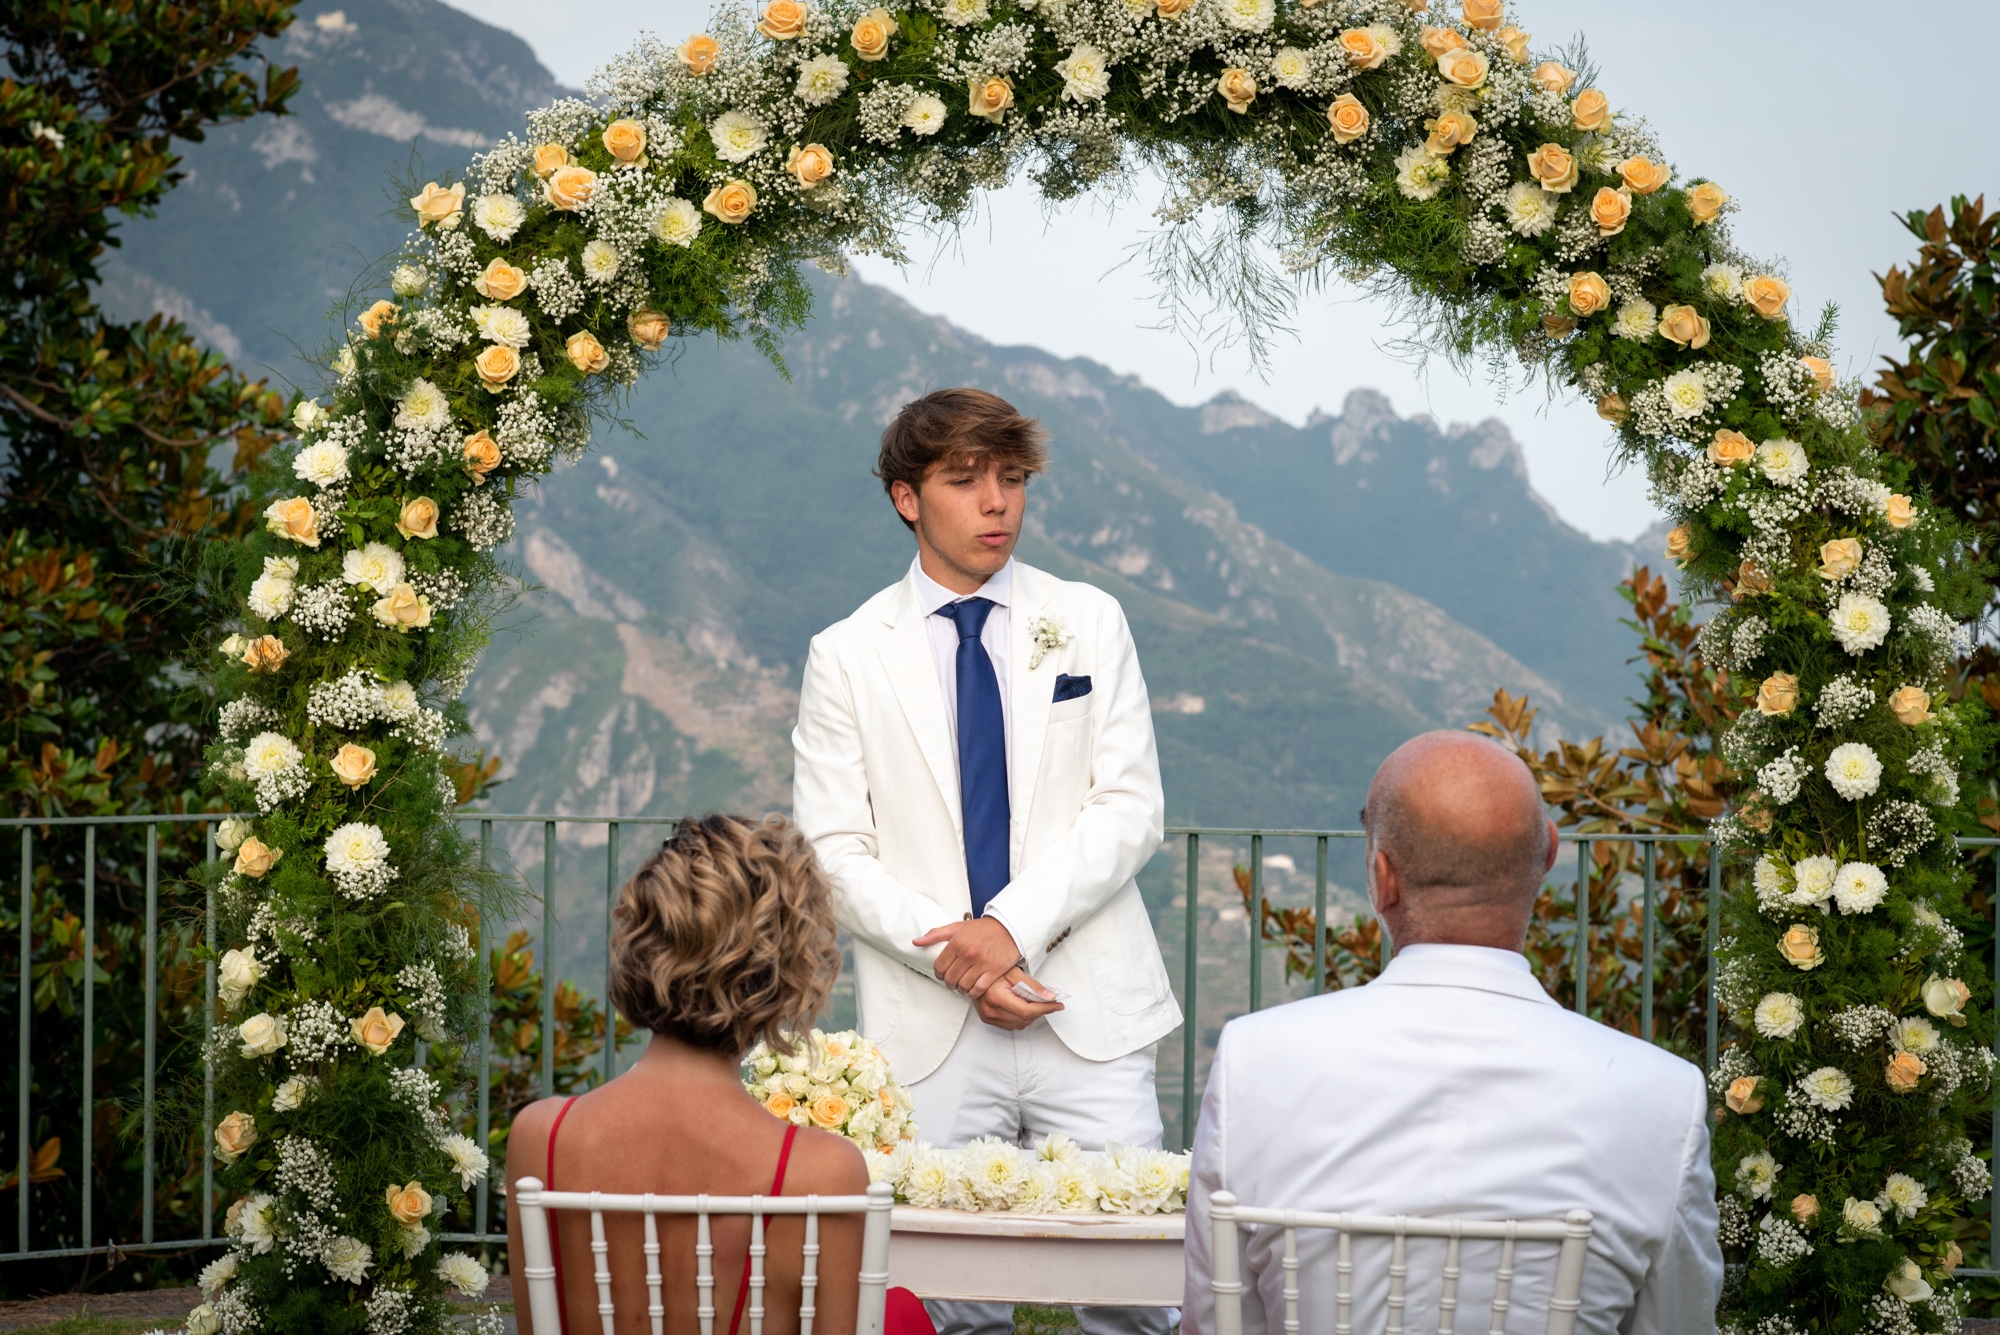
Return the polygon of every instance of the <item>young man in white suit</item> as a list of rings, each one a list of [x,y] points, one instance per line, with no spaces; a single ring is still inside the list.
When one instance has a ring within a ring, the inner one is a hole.
[[[1025,1144],[1057,1132],[1092,1150],[1110,1143],[1158,1147],[1163,1136],[1154,1087],[1154,1048],[1181,1020],[1135,876],[1161,844],[1164,807],[1148,695],[1122,609],[1110,595],[1014,561],[1030,479],[1046,462],[1039,428],[991,393],[950,388],[909,403],[884,433],[877,473],[918,548],[906,576],[812,640],[797,723],[794,814],[834,883],[838,919],[854,938],[861,1029],[887,1054],[895,1076],[910,1086],[922,1139],[949,1148],[986,1134]],[[941,1335],[1011,1331],[1008,1307],[936,1303]],[[1088,1309],[1080,1315],[1088,1332],[1165,1332],[1165,1311]]]
[[[1581,1207],[1593,1216],[1577,1330],[1595,1335],[1695,1335],[1711,1331],[1723,1274],[1709,1155],[1709,1102],[1700,1071],[1679,1057],[1570,1012],[1545,994],[1521,953],[1532,904],[1555,857],[1556,836],[1529,771],[1507,750],[1467,732],[1431,733],[1403,745],[1377,771],[1366,809],[1370,898],[1398,946],[1394,960],[1375,982],[1235,1020],[1225,1027],[1211,1069],[1196,1136],[1186,1235],[1185,1333],[1211,1335],[1216,1331],[1209,1193],[1227,1189],[1244,1205],[1317,1211],[1496,1219],[1556,1218]],[[1245,1335],[1267,1335],[1284,1317],[1281,1230],[1238,1230]],[[1333,1233],[1300,1233],[1301,1328],[1318,1332],[1334,1327]],[[1519,1244],[1508,1331],[1543,1331],[1553,1267],[1554,1244]],[[1439,1330],[1443,1242],[1411,1241],[1405,1330]],[[1499,1244],[1463,1243],[1456,1327],[1486,1330]],[[1376,1329],[1386,1307],[1389,1239],[1354,1241],[1357,1329]]]

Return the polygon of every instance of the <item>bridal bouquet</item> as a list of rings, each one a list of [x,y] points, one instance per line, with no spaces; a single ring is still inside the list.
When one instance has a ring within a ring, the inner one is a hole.
[[[1050,1135],[1029,1149],[988,1136],[952,1151],[906,1141],[887,1152],[868,1155],[872,1180],[891,1182],[898,1201],[921,1207],[1032,1213],[1110,1213],[1142,1215],[1185,1212],[1191,1155],[1113,1144],[1104,1153],[1084,1151],[1066,1136]]]
[[[744,1060],[745,1089],[773,1114],[800,1126],[815,1126],[843,1136],[874,1156],[913,1142],[916,1132],[909,1092],[891,1077],[886,1058],[874,1044],[853,1030],[828,1035],[815,1027],[800,1043],[795,1054],[782,1054],[760,1042]]]

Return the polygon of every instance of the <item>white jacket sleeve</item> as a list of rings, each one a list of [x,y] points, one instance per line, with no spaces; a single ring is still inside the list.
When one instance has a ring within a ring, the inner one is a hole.
[[[1115,602],[1106,620],[1112,649],[1100,659],[1094,690],[1104,690],[1094,716],[1090,781],[1081,812],[1067,833],[1046,847],[989,902],[986,912],[1009,928],[1032,973],[1040,969],[1049,945],[1070,928],[1091,918],[1140,871],[1161,845],[1164,823],[1164,800],[1149,697],[1127,621]]]
[[[882,864],[860,732],[851,692],[836,658],[816,636],[811,646],[801,688],[798,724],[795,729],[794,821],[812,844],[834,887],[836,919],[852,935],[928,976],[942,945],[919,949],[911,941],[950,918],[939,904],[901,884]]]
[[[1680,1187],[1662,1249],[1640,1287],[1633,1306],[1621,1328],[1623,1335],[1701,1335],[1715,1330],[1715,1313],[1725,1272],[1718,1239],[1718,1221],[1707,1114],[1709,1105],[1698,1072],[1690,1072],[1692,1110],[1682,1150]]]

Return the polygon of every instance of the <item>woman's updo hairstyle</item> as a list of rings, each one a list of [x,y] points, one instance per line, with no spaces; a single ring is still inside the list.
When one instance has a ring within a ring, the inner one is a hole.
[[[841,969],[829,884],[804,836],[787,819],[775,815],[760,821],[715,814],[683,820],[657,853],[622,887],[613,916],[610,993],[613,1004],[631,1023],[697,1046],[740,1055],[761,1040],[788,1051],[794,1035],[804,1033],[825,1007]]]

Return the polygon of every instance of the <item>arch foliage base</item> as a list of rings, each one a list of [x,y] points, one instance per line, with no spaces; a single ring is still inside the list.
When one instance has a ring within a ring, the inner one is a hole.
[[[1954,1327],[1953,1230],[1989,1177],[1962,1130],[1988,1085],[1985,993],[1950,924],[1966,881],[1951,844],[1958,776],[1980,708],[1943,701],[1943,673],[1985,591],[1962,563],[1956,532],[1869,445],[1821,341],[1793,325],[1784,280],[1731,245],[1726,191],[1669,167],[1647,130],[1483,0],[1446,15],[1409,0],[925,0],[897,11],[774,0],[674,49],[644,45],[599,76],[603,106],[564,101],[530,117],[527,132],[411,198],[416,227],[381,299],[338,340],[327,403],[300,404],[296,445],[266,477],[267,528],[220,556],[237,631],[216,683],[227,701],[210,772],[226,801],[260,810],[219,866],[226,1040],[215,1051],[235,1249],[213,1276],[225,1330],[439,1330],[444,1286],[479,1287],[477,1268],[432,1239],[488,1165],[435,1111],[449,1082],[408,1070],[419,1037],[449,1053],[478,1023],[468,905],[480,889],[468,852],[439,819],[452,803],[441,747],[455,729],[518,487],[585,448],[591,411],[634,381],[676,336],[751,336],[767,347],[808,312],[800,262],[895,249],[901,223],[958,219],[977,192],[1025,171],[1058,201],[1147,165],[1169,183],[1168,225],[1217,216],[1274,246],[1296,275],[1372,273],[1408,297],[1446,350],[1503,354],[1594,400],[1677,521],[1671,551],[1693,591],[1722,599],[1701,648],[1755,703],[1723,743],[1758,791],[1716,830],[1756,871],[1729,903],[1717,990],[1734,1026],[1714,1087],[1723,1244],[1734,1263],[1723,1320],[1742,1335]],[[1255,270],[1202,247],[1167,247],[1166,269],[1254,312],[1271,291]]]

